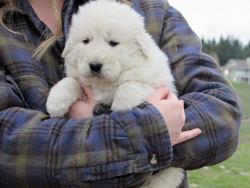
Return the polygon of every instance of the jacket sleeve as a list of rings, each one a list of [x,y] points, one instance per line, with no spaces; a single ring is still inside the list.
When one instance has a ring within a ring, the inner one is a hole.
[[[201,43],[199,39],[191,29],[186,21],[178,11],[166,3],[166,11],[163,31],[160,43],[161,48],[169,57],[173,73],[176,80],[176,85],[179,92],[179,97],[184,100],[186,119],[185,130],[196,128],[202,129],[202,134],[196,138],[175,146],[173,149],[173,158],[172,165],[188,169],[195,169],[207,165],[215,164],[228,158],[234,153],[237,147],[238,139],[238,133],[241,122],[242,110],[241,102],[239,96],[228,82],[227,82],[214,59],[203,53]]]
[[[118,112],[114,112],[108,115],[102,115],[91,118],[79,120],[60,118],[50,118],[45,114],[39,111],[31,110],[26,108],[19,91],[18,87],[10,77],[6,75],[5,71],[1,67],[0,72],[0,181],[1,187],[18,187],[31,185],[45,187],[49,185],[53,186],[66,185],[75,187],[80,186],[89,187],[87,186],[118,187],[130,187],[141,180],[148,174],[165,166],[169,166],[172,156],[172,151],[165,123],[158,111],[153,106],[146,104],[134,109],[130,111]],[[150,164],[150,158],[157,159],[157,163]]]

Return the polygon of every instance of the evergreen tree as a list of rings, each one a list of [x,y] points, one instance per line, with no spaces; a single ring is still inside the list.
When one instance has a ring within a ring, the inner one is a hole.
[[[228,37],[226,38],[220,37],[220,38],[217,42],[215,39],[209,40],[211,39],[207,40],[202,39],[202,41],[203,51],[213,56],[217,56],[218,57],[220,62],[219,62],[222,66],[226,64],[228,61],[228,60],[232,58],[237,59],[245,59],[248,57],[250,57],[250,40],[247,45],[243,46],[241,42],[239,40],[232,37]]]

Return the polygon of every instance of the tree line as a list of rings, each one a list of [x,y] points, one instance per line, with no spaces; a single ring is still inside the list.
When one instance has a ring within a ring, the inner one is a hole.
[[[209,40],[202,39],[202,43],[203,49],[204,52],[209,54],[216,58],[219,62],[221,66],[225,65],[228,61],[230,59],[245,59],[248,57],[250,57],[250,42],[249,40],[248,44],[244,45],[237,39],[233,37],[225,37],[227,38],[220,37],[220,39],[219,40],[211,39],[207,39]]]

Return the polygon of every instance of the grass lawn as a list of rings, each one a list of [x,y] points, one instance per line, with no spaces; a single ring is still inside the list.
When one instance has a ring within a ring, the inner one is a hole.
[[[244,84],[234,84],[235,89],[239,92],[239,93],[243,102],[244,118],[250,118],[250,85]]]
[[[189,171],[190,185],[191,188],[250,188],[250,85],[237,84],[234,85],[236,89],[240,94],[243,101],[244,107],[244,118],[240,132],[240,143],[237,151],[231,158],[226,161],[213,166],[207,167],[201,168],[203,169],[193,171]]]
[[[224,162],[210,167],[205,167],[199,170],[191,171],[189,173],[190,182],[191,188],[250,188],[250,125],[250,121],[245,121],[242,126],[241,131],[240,143],[237,151],[231,158]]]

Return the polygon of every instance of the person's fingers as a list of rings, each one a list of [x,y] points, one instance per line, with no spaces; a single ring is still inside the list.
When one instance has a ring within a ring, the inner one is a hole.
[[[148,101],[151,101],[165,99],[169,94],[170,90],[166,87],[163,87],[156,89],[152,95],[148,98]]]
[[[94,97],[92,89],[90,87],[83,84],[81,84],[83,90],[87,97],[86,103],[87,102],[94,102]]]
[[[177,144],[178,144],[186,141],[196,137],[201,134],[201,130],[197,128],[192,130],[182,132],[179,136],[176,142],[174,143]]]
[[[173,99],[178,100],[177,96],[172,92],[168,92],[170,93],[163,99],[170,100],[168,99]]]
[[[185,125],[186,117],[184,109],[184,107],[181,112],[180,119],[182,122],[183,126],[182,127],[186,126]]]
[[[179,101],[184,107],[184,101],[181,99],[179,99]]]

